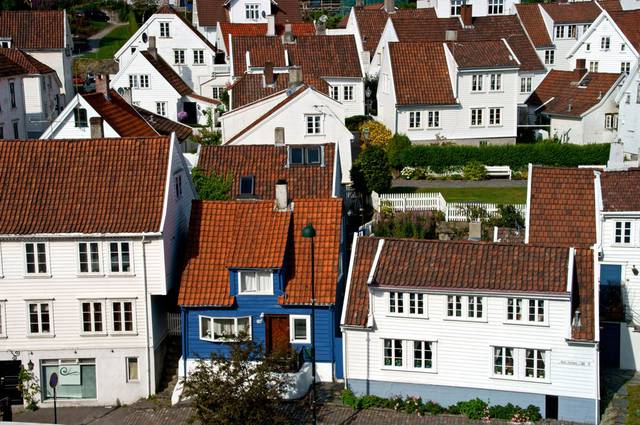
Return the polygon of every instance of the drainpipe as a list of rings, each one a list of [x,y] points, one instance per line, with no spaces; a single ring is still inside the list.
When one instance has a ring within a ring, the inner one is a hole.
[[[395,110],[395,123],[394,134],[397,134],[398,128],[398,105],[396,105]]]
[[[181,316],[182,338],[182,347],[183,369],[183,378],[186,379],[187,375],[187,354],[188,350],[187,343],[188,327],[187,314],[185,308],[181,306]]]
[[[149,308],[149,299],[148,286],[147,271],[146,250],[145,245],[150,243],[143,234],[142,241],[143,274],[144,286],[145,310],[146,341],[147,373],[147,385],[148,397],[152,396],[151,379],[151,352],[150,339]]]

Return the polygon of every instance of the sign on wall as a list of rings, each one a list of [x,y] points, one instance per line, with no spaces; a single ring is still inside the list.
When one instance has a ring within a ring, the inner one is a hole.
[[[80,365],[76,364],[77,365],[66,365],[60,366],[58,371],[59,377],[59,381],[60,385],[81,385],[81,372]]]

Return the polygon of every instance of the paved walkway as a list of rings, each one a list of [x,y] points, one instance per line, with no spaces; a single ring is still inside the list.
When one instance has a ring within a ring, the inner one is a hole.
[[[118,22],[110,22],[107,26],[97,33],[89,37],[87,40],[90,50],[82,53],[83,54],[94,53],[99,49],[101,40],[116,28],[128,25],[128,23]]]
[[[432,188],[502,188],[527,187],[527,180],[489,179],[491,180],[475,181],[453,180],[418,180],[392,179],[392,187]]]
[[[640,385],[640,374],[625,370],[606,370],[603,375],[602,405],[607,406],[601,418],[601,425],[624,425],[626,422],[628,404],[626,399],[627,395],[627,385]]]

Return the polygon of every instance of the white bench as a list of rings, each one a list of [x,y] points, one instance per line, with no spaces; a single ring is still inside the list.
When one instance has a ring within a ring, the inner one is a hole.
[[[512,177],[512,171],[510,167],[511,166],[485,166],[486,171],[488,176],[495,176],[499,177],[504,176],[508,177],[510,180]]]

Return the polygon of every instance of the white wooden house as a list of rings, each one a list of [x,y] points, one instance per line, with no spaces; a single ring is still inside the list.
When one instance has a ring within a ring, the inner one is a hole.
[[[343,335],[345,386],[359,395],[370,394],[385,397],[414,396],[446,406],[478,397],[493,405],[510,403],[524,407],[531,404],[539,407],[543,417],[597,424],[599,416],[598,316],[594,304],[596,300],[592,250],[585,248],[491,244],[466,241],[431,241],[356,237],[353,246],[341,324]]]
[[[26,138],[26,118],[24,92],[24,84],[25,70],[6,56],[0,53],[0,64],[2,64],[2,71],[0,71],[0,139],[19,139]]]
[[[485,16],[508,15],[516,14],[515,5],[520,3],[520,0],[470,0],[466,1],[462,0],[417,0],[417,8],[433,8],[439,17],[443,18],[456,17],[461,15],[461,7],[466,4],[473,6],[473,17]]]
[[[38,397],[44,407],[52,406],[52,390],[48,384],[50,375],[56,371],[60,377],[57,393],[58,405],[113,405],[132,402],[155,393],[162,370],[168,332],[166,295],[177,289],[179,252],[187,231],[191,204],[196,195],[175,137],[80,140],[37,140],[0,142],[3,161],[0,167],[5,192],[13,196],[2,196],[2,225],[0,229],[0,345],[0,370],[14,378],[20,366],[32,369],[42,390]]]

